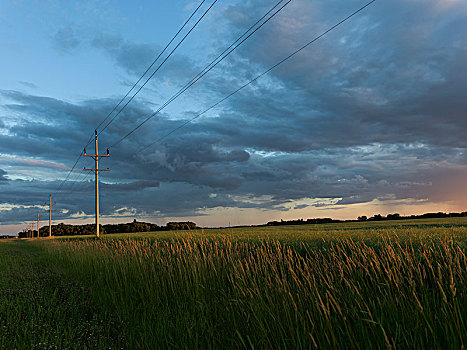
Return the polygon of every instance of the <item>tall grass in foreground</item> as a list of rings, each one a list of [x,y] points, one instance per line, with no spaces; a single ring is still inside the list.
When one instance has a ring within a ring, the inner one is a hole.
[[[186,238],[168,241],[130,240],[89,240],[56,242],[44,245],[51,256],[75,277],[91,286],[90,297],[104,308],[112,308],[126,325],[128,343],[147,348],[342,348],[464,348],[467,342],[466,315],[467,262],[464,248],[447,238],[413,244],[409,241],[385,240],[373,246],[347,239],[322,245],[318,250],[305,243],[295,248],[276,241],[252,243],[236,241],[229,238],[213,239]]]

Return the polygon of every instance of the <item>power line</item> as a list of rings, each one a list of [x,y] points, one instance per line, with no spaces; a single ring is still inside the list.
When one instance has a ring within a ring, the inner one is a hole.
[[[147,122],[159,113],[163,109],[171,103],[192,86],[227,57],[247,40],[281,11],[285,7],[293,0],[289,0],[260,25],[249,34],[248,33],[255,27],[276,8],[285,0],[281,0],[243,34],[209,64],[199,73],[175,94],[153,113],[142,122],[111,146],[109,148],[116,146]]]
[[[75,187],[76,192],[77,190],[81,191],[85,189],[85,186],[88,182],[90,176],[91,178],[92,173],[86,172],[84,176],[83,176],[79,182],[77,179]]]
[[[132,87],[107,116],[96,128],[98,130],[103,123],[107,120],[118,107],[128,96],[139,83],[143,78],[159,59],[162,55],[172,43],[193,17],[206,0],[203,0],[194,11],[190,16],[179,29],[169,42],[165,47],[153,61],[151,64],[134,84]],[[134,97],[140,90],[139,90],[131,97],[130,102]],[[92,140],[94,135],[92,135],[91,140],[85,145],[88,146]],[[118,113],[117,115],[126,107],[127,103]],[[152,77],[155,73],[150,76]],[[103,130],[98,133],[100,134]],[[145,85],[148,82],[146,81]]]
[[[164,64],[172,55],[175,51],[184,41],[192,31],[196,28],[199,23],[205,16],[210,10],[218,0],[215,0],[209,7],[192,27],[175,47],[163,61],[156,69],[147,79],[136,92],[126,103],[119,111],[104,127],[99,133],[99,135],[114,121],[123,110],[133,99],[149,81],[159,70]]]
[[[82,169],[74,179],[72,179],[72,174],[78,171],[78,165],[80,164],[81,156],[80,156],[75,163],[73,167],[70,171],[67,178],[62,181],[61,186],[55,193],[54,196],[59,196],[70,192],[70,190],[74,185],[76,181],[80,178],[84,172]],[[65,181],[71,182],[71,184],[68,189],[63,184],[67,183]]]
[[[71,173],[72,173],[81,157],[82,157],[83,153],[83,151],[81,151],[80,155],[79,155],[70,171],[68,173],[66,177],[60,184],[57,190],[56,190],[54,195],[58,192],[59,192],[63,185],[68,179]]]
[[[146,149],[168,137],[174,133],[188,124],[192,122],[206,113],[248,86],[273,70],[315,42],[359,13],[376,1],[377,0],[372,0],[325,31],[278,62],[265,71],[249,81],[219,101],[203,111],[199,113],[194,117],[188,120],[181,125],[175,128],[168,133],[141,149],[140,151],[146,150]],[[79,158],[75,163],[70,173],[77,165]],[[86,180],[87,176],[80,182],[82,183]],[[82,152],[80,156],[84,153]]]
[[[83,178],[87,177],[88,173],[87,173],[82,169],[81,171],[75,179],[69,181],[72,181],[71,184],[67,190],[65,190],[59,194],[57,195],[65,195],[72,192],[75,189],[76,185],[80,183]]]
[[[259,75],[249,81],[245,84],[240,87],[239,88],[211,106],[198,114],[194,117],[184,122],[184,123],[170,131],[170,132],[154,141],[138,151],[141,152],[145,150],[155,144],[158,143],[172,134],[200,117],[226,100],[265,75],[279,66],[306,48],[321,38],[328,33],[342,24],[362,11],[377,0],[372,0],[351,14],[328,29],[301,47]]]
[[[206,0],[203,0],[179,29],[162,51],[151,64],[127,93],[118,103],[113,109],[107,116],[98,126],[99,127],[105,122],[133,90],[161,56],[172,43],[193,17],[198,11],[200,7],[204,4]],[[73,166],[68,173],[64,180],[60,184],[58,188],[55,192],[56,195],[62,188],[64,184],[69,178],[74,169],[76,168],[77,164],[83,155],[83,151],[81,151]],[[118,113],[117,115],[122,111],[141,89],[141,87],[132,97]],[[92,134],[90,140],[86,143],[85,148],[92,141],[93,137]],[[149,79],[145,82],[143,86],[154,76],[155,72],[154,72]],[[208,11],[212,7],[217,0],[209,7]],[[158,69],[162,66],[160,65]],[[197,23],[199,23],[199,19]],[[115,117],[111,120],[115,119]],[[106,127],[109,125],[108,123]],[[168,59],[167,58],[164,62]]]

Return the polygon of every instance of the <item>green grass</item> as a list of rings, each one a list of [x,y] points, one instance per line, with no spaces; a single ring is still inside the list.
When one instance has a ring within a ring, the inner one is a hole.
[[[43,300],[40,311],[28,308],[33,300],[27,293],[15,302],[2,303],[1,315],[20,314],[21,330],[10,328],[10,337],[2,335],[2,344],[19,347],[40,339],[45,333],[35,336],[29,334],[37,314],[46,313],[47,329],[56,327],[61,343],[55,343],[48,337],[49,344],[70,344],[101,348],[127,345],[133,348],[338,348],[432,348],[455,349],[466,348],[467,285],[466,234],[467,220],[460,218],[385,222],[201,230],[194,232],[165,232],[111,235],[98,240],[91,238],[68,238],[2,243],[0,249],[11,253],[0,255],[2,271],[16,262],[29,261],[31,266],[22,266],[4,276],[0,274],[0,281],[16,280],[21,295],[33,285],[39,285],[40,295],[58,289],[69,305]],[[64,330],[90,319],[101,320],[102,325],[91,339],[98,339],[97,343],[73,343],[80,333],[78,325],[74,333],[62,334]],[[17,275],[25,269],[37,272],[27,278]],[[17,251],[27,255],[25,260],[10,252]],[[57,304],[62,310],[57,318],[53,313]],[[5,293],[5,283],[1,282],[1,293]]]
[[[61,349],[114,348],[122,347],[126,344],[121,331],[123,326],[115,323],[116,319],[112,313],[105,310],[96,310],[95,305],[90,302],[89,296],[92,292],[89,286],[81,285],[75,280],[68,278],[66,269],[62,270],[60,266],[51,262],[50,257],[44,250],[42,246],[25,241],[0,242],[0,349]]]
[[[396,235],[403,240],[411,240],[429,239],[446,235],[454,237],[457,242],[467,243],[467,218],[444,218],[440,219],[427,219],[405,220],[361,222],[338,223],[315,225],[293,225],[257,227],[240,227],[215,229],[200,229],[192,231],[164,231],[137,233],[123,233],[103,236],[116,239],[129,238],[167,239],[192,237],[215,238],[227,236],[234,240],[256,241],[265,239],[278,240],[285,243],[300,243],[304,241],[309,243],[342,239],[343,237],[361,240],[366,242],[377,241],[381,238]],[[61,237],[57,239],[93,238],[92,236],[75,236]]]

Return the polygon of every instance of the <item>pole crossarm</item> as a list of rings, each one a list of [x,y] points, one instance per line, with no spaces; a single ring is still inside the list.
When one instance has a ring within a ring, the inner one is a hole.
[[[98,159],[105,157],[110,157],[110,155],[109,154],[99,155],[92,155],[84,153],[84,156],[92,157],[95,161],[97,156]],[[84,152],[86,152],[86,148],[85,147]]]
[[[99,169],[99,165],[98,162],[100,158],[110,157],[109,151],[108,147],[106,154],[99,155],[98,148],[98,133],[95,129],[95,154],[86,154],[86,148],[84,148],[84,156],[92,157],[95,162],[95,168],[84,168],[85,171],[91,171],[95,173],[95,210],[96,232],[96,237],[99,237],[99,181],[98,176],[99,172],[104,171],[110,171],[110,168],[104,169]]]
[[[45,202],[45,205],[50,207],[49,208],[48,210],[49,212],[49,237],[53,236],[52,235],[51,222],[51,214],[53,210],[52,211],[52,206],[55,206],[56,204],[57,203],[52,203],[51,196],[50,194],[49,196],[49,203]]]

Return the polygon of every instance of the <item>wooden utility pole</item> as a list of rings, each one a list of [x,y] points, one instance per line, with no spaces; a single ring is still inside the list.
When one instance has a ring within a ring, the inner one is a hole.
[[[40,237],[39,232],[39,223],[40,225],[39,216],[39,212],[38,210],[37,217],[37,238],[38,238]]]
[[[99,171],[109,171],[109,169],[99,169],[98,162],[99,158],[105,157],[109,157],[109,149],[107,149],[107,154],[103,155],[99,155],[98,150],[98,137],[97,130],[95,130],[95,155],[90,155],[86,154],[86,148],[84,148],[84,156],[92,157],[95,161],[95,169],[90,169],[84,168],[84,170],[89,171],[93,171],[95,174],[95,211],[96,233],[96,237],[99,237],[99,184],[98,175]]]
[[[44,204],[49,206],[49,237],[53,236],[52,235],[51,224],[51,220],[52,206],[54,206],[57,204],[55,203],[52,204],[51,199],[51,195],[49,195],[49,203],[45,202],[47,203]]]

